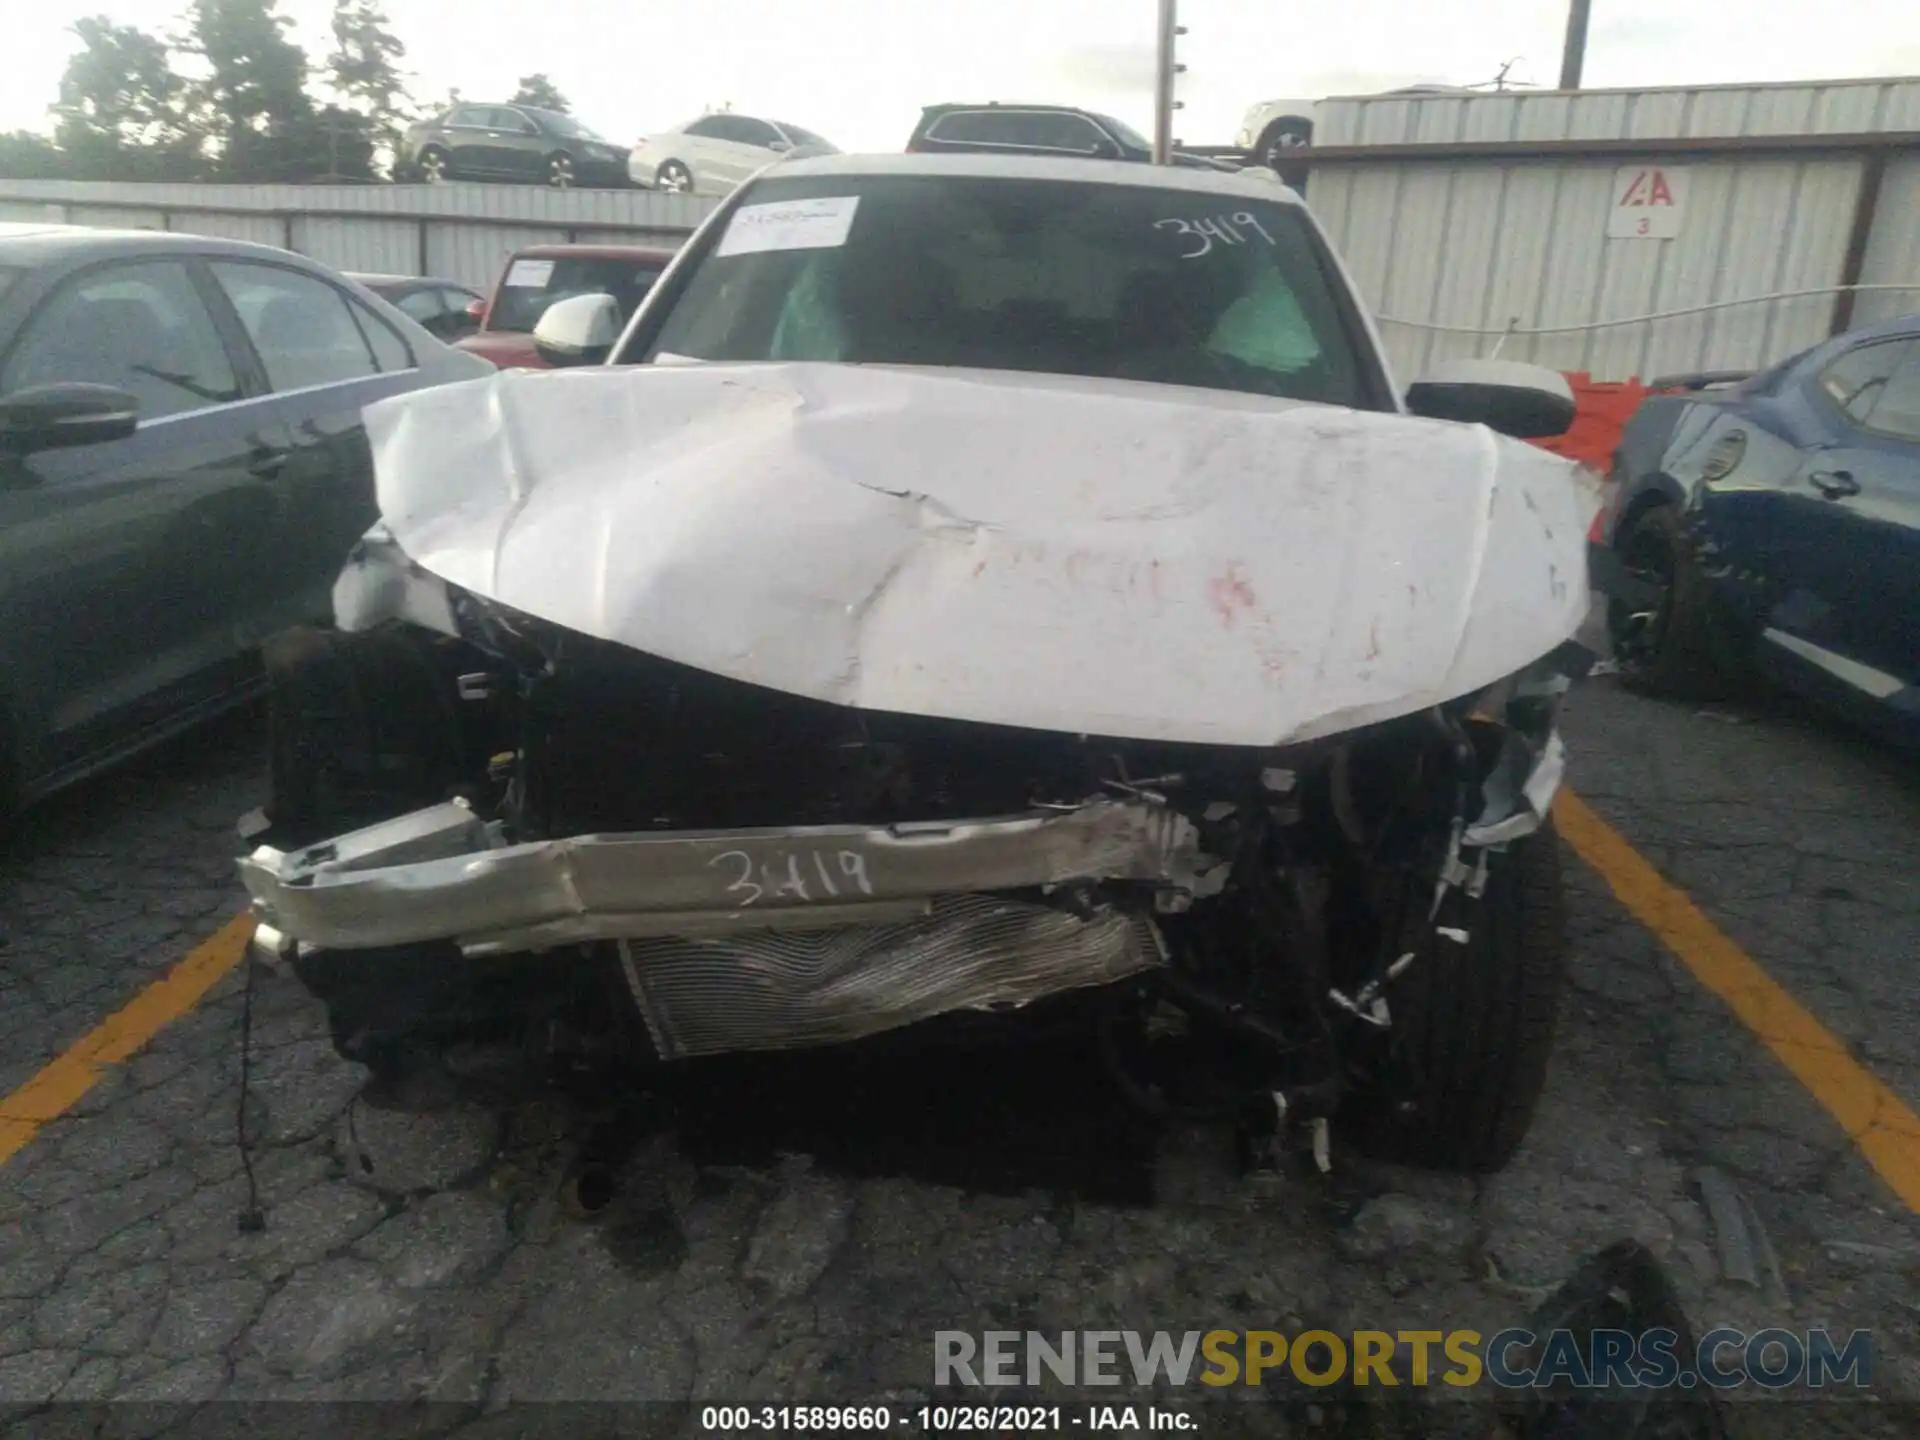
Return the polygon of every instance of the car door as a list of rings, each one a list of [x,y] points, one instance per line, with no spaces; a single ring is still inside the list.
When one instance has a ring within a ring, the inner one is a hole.
[[[259,403],[290,435],[287,462],[274,479],[279,503],[271,572],[258,578],[258,590],[248,609],[248,638],[256,643],[285,626],[330,618],[332,586],[350,549],[377,517],[370,450],[361,415],[364,405],[418,385],[417,358],[398,331],[319,274],[266,261],[219,259],[207,263],[207,278],[255,359],[268,397]]]
[[[734,116],[730,128],[734,148],[735,184],[743,182],[763,167],[781,158],[787,141],[780,131],[769,122],[745,116]]]
[[[496,132],[493,107],[467,105],[456,108],[451,114],[445,132],[456,175],[467,178],[498,178],[506,161]]]
[[[1826,624],[1819,638],[1851,666],[1822,665],[1877,699],[1920,682],[1920,336],[1908,335],[1866,343],[1836,359],[1818,378],[1820,399],[1834,408],[1840,431],[1835,443],[1810,453],[1798,477],[1809,497],[1804,508],[1811,511],[1797,542],[1806,549],[1806,581],[1824,603]]]
[[[231,599],[249,564],[267,552],[272,511],[265,489],[288,449],[285,431],[254,400],[244,364],[228,344],[182,258],[109,261],[60,282],[28,315],[0,358],[0,393],[66,380],[105,384],[131,392],[140,405],[136,433],[124,440],[12,459],[0,487],[0,643],[30,763],[43,775],[81,763],[215,697],[237,677],[239,655],[227,618]]]
[[[708,173],[717,184],[716,189],[726,190],[737,186],[772,156],[756,147],[753,140],[756,135],[755,122],[739,116],[723,115],[709,118],[711,130],[704,143],[708,156]]]
[[[675,137],[669,136],[657,160],[662,163],[670,159],[679,159],[693,174],[695,192],[709,194],[730,188],[723,175],[727,142],[721,136],[730,117],[715,115],[700,118],[690,123]]]
[[[1789,680],[1811,680],[1823,691],[1844,680],[1843,692],[1859,690],[1858,602],[1864,579],[1855,549],[1861,542],[1859,511],[1848,503],[1858,487],[1862,425],[1908,347],[1908,341],[1877,338],[1853,344],[1834,342],[1813,351],[1766,393],[1726,412],[1726,425],[1707,427],[1692,448],[1704,465],[1727,471],[1706,486],[1709,531],[1733,580],[1752,574],[1762,586],[1760,661]]]
[[[534,119],[514,107],[495,107],[492,111],[493,127],[492,144],[499,161],[499,172],[504,176],[523,181],[546,180],[543,161],[554,146]]]

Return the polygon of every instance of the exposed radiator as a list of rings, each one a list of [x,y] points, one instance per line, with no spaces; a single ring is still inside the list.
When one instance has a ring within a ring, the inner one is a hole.
[[[1151,919],[1103,909],[1088,920],[1047,906],[997,896],[942,897],[928,915],[888,925],[813,931],[767,931],[717,938],[620,941],[625,974],[661,1056],[676,1059],[738,1051],[777,1050],[845,1042],[956,1010],[1015,1008],[1058,992],[1112,983],[1162,963]]]

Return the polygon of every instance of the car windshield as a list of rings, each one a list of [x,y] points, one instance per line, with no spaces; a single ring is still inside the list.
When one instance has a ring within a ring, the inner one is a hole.
[[[822,137],[801,127],[784,122],[774,122],[796,145],[816,148],[828,153],[839,153],[837,149]]]
[[[1100,115],[1095,117],[1124,145],[1132,149],[1151,150],[1151,143],[1123,122],[1111,116]]]
[[[1001,369],[1140,380],[1374,407],[1372,378],[1359,361],[1318,246],[1297,206],[1262,199],[1156,186],[940,176],[788,177],[759,182],[722,237],[703,242],[705,252],[653,335],[635,336],[639,355],[727,361],[835,361]]]
[[[548,307],[559,300],[583,294],[605,293],[614,297],[624,322],[664,268],[660,263],[610,257],[547,257],[519,256],[512,261],[485,324],[487,331],[531,333]]]
[[[597,132],[571,115],[545,110],[538,110],[530,112],[539,117],[544,126],[553,134],[560,136],[596,140],[603,139]]]

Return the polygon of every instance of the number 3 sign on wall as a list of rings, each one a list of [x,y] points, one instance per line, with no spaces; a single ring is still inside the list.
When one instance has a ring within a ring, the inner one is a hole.
[[[1636,238],[1671,239],[1679,235],[1684,213],[1687,188],[1687,172],[1683,168],[1649,165],[1632,165],[1615,171],[1607,231],[1608,238]]]

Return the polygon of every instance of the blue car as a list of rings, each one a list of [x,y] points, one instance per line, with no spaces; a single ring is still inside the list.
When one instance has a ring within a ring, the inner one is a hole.
[[[1755,376],[1694,376],[1683,393],[1650,395],[1627,424],[1614,457],[1607,501],[1592,534],[1592,573],[1607,602],[1609,628],[1622,675],[1648,691],[1708,699],[1754,671],[1902,739],[1920,743],[1920,314],[1835,337]]]

